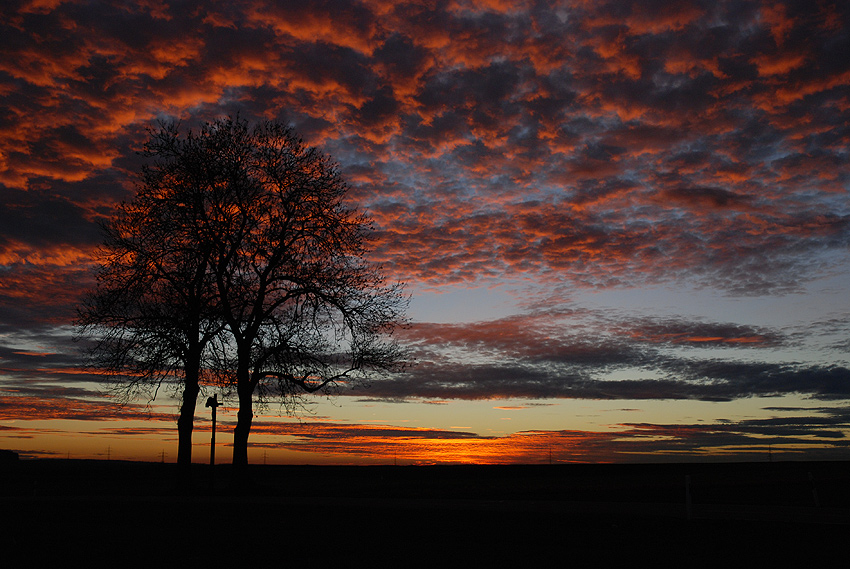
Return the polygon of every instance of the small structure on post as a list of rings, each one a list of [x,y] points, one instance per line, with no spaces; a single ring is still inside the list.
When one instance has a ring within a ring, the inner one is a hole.
[[[217,398],[217,394],[212,395],[214,396],[208,398],[206,402],[206,407],[210,407],[212,410],[212,423],[211,436],[210,459],[210,468],[211,486],[214,490],[214,476],[215,454],[215,444],[216,422],[216,412],[217,408],[220,404]]]

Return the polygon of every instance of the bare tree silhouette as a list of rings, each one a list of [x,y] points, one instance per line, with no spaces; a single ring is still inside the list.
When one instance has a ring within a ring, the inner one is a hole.
[[[83,330],[100,332],[93,361],[123,379],[125,388],[158,381],[169,374],[182,373],[184,391],[183,408],[194,410],[198,379],[210,374],[234,387],[239,407],[233,447],[234,483],[244,481],[254,400],[274,397],[291,407],[304,392],[331,391],[345,383],[364,380],[373,374],[398,370],[405,364],[405,352],[391,336],[396,325],[403,324],[407,300],[401,284],[387,284],[381,272],[365,260],[371,228],[369,217],[343,203],[348,189],[335,164],[316,149],[308,146],[288,127],[270,120],[251,127],[244,119],[219,119],[183,136],[178,125],[163,125],[152,134],[145,153],[156,161],[143,171],[143,180],[136,201],[123,207],[109,228],[98,288],[80,313]],[[189,431],[181,408],[180,432]]]
[[[206,195],[226,174],[201,162],[206,158],[194,141],[180,143],[165,136],[172,129],[164,128],[158,132],[152,132],[143,154],[154,160],[143,167],[134,201],[122,203],[112,219],[104,225],[105,240],[96,257],[100,265],[96,289],[87,295],[78,311],[78,337],[91,339],[88,364],[105,372],[113,389],[123,403],[145,391],[153,399],[163,382],[175,382],[178,390],[182,387],[182,399],[178,424],[178,461],[185,482],[189,482],[194,414],[202,380],[211,381],[216,369],[209,347],[211,342],[225,327],[216,313],[217,299],[215,281],[211,272],[212,244],[199,231],[203,225]]]

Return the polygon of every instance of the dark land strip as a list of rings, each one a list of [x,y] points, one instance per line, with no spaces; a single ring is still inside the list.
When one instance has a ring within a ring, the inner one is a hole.
[[[69,561],[75,559],[106,562],[126,558],[140,565],[180,560],[205,562],[316,563],[367,561],[379,566],[525,562],[595,566],[638,560],[695,565],[723,562],[825,562],[844,550],[850,527],[850,462],[794,462],[713,464],[434,466],[252,466],[253,488],[237,496],[227,490],[228,466],[216,466],[216,488],[210,488],[209,466],[194,465],[195,489],[188,494],[177,490],[175,465],[113,461],[23,460],[0,466],[1,546],[12,555],[36,561]]]

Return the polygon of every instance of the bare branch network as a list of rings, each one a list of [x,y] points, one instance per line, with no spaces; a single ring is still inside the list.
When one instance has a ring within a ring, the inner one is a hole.
[[[288,127],[268,120],[253,127],[238,117],[218,120],[184,136],[177,124],[163,124],[151,133],[143,153],[150,161],[143,167],[134,201],[123,203],[105,229],[106,239],[100,251],[98,283],[79,310],[79,336],[91,338],[90,365],[106,372],[125,397],[177,377],[184,394],[179,422],[182,460],[191,453],[191,422],[201,384],[211,383],[235,390],[240,405],[234,443],[234,464],[245,464],[254,398],[278,397],[289,407],[303,393],[332,390],[339,386],[403,368],[406,352],[392,337],[393,330],[404,323],[408,299],[400,283],[388,285],[381,271],[366,261],[371,224],[367,215],[345,204],[347,186],[334,163],[315,148],[309,147]]]

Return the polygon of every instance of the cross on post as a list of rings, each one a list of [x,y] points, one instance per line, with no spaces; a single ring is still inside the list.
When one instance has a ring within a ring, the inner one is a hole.
[[[206,402],[206,407],[210,407],[212,410],[212,422],[211,441],[210,456],[211,480],[214,481],[213,475],[212,473],[214,469],[215,459],[215,443],[216,421],[216,412],[217,408],[220,404],[217,398],[217,394],[212,395],[214,396],[208,398]]]

